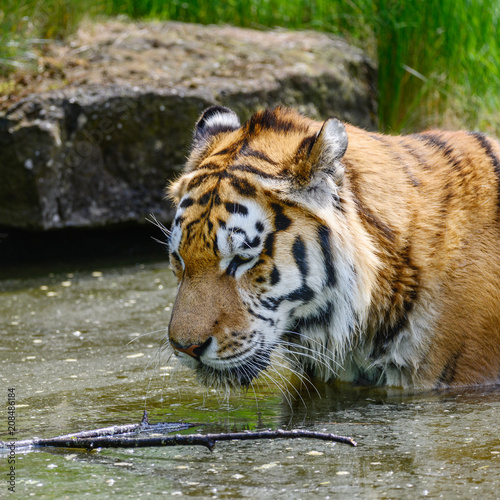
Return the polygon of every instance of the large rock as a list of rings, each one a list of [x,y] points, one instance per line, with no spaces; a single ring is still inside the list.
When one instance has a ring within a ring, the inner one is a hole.
[[[312,32],[258,31],[228,27],[188,25],[178,23],[128,24],[115,21],[88,27],[80,32],[70,44],[49,46],[42,61],[46,76],[30,88],[30,94],[7,108],[0,119],[0,225],[36,229],[100,226],[134,221],[142,223],[151,212],[164,221],[171,217],[171,207],[164,198],[164,185],[182,168],[195,120],[205,107],[217,103],[233,107],[244,120],[256,109],[280,103],[297,107],[311,117],[322,118],[334,115],[368,129],[376,129],[375,68],[363,52],[340,39]]]

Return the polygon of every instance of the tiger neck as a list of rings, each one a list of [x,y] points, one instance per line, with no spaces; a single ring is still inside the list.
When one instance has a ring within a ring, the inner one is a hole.
[[[304,363],[306,370],[324,379],[335,378],[352,382],[365,379],[372,383],[406,386],[411,384],[418,368],[413,362],[420,357],[418,353],[425,349],[423,339],[427,336],[422,333],[418,318],[423,314],[417,306],[419,270],[412,264],[408,247],[397,248],[396,242],[384,242],[386,248],[395,261],[394,267],[400,270],[400,275],[388,274],[375,248],[380,248],[380,242],[369,232],[353,197],[342,199],[344,220],[339,220],[338,213],[321,213],[323,221],[331,228],[334,235],[332,243],[332,258],[335,263],[338,277],[336,287],[324,290],[323,301],[314,314],[298,318],[291,329],[298,334],[294,340],[318,356],[318,363],[312,363],[310,359]],[[363,256],[358,250],[363,248]]]

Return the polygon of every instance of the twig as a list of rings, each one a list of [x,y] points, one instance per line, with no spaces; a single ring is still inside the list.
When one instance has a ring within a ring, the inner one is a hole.
[[[202,445],[212,451],[217,441],[273,439],[282,438],[288,439],[305,438],[348,444],[352,446],[358,446],[352,438],[333,434],[316,432],[304,430],[292,430],[288,431],[279,429],[272,431],[225,433],[180,435],[160,437],[121,437],[121,435],[137,431],[152,431],[157,430],[168,431],[166,426],[180,426],[190,427],[194,424],[161,424],[149,425],[146,411],[143,420],[140,424],[117,426],[78,433],[65,435],[47,439],[37,438],[30,440],[16,442],[16,449],[23,447],[52,447],[93,449],[100,448],[131,448],[188,445]],[[6,448],[6,443],[0,443],[0,451]]]
[[[310,438],[343,443],[354,446],[358,445],[352,438],[323,433],[301,430],[295,430],[287,431],[279,429],[274,431],[248,432],[211,434],[178,435],[166,437],[130,437],[126,438],[113,436],[101,436],[93,438],[78,438],[74,437],[64,438],[34,439],[31,445],[35,447],[53,447],[82,448],[90,450],[98,448],[131,448],[188,445],[203,445],[212,451],[217,441],[270,439],[283,438],[289,439],[304,438]]]
[[[142,421],[137,424],[132,424],[120,425],[68,434],[46,439],[38,438],[28,439],[30,440],[15,441],[16,449],[43,446],[43,442],[51,439],[58,440],[65,440],[104,437],[121,436],[136,432],[159,432],[168,433],[187,429],[197,425],[190,423],[173,422],[153,424],[149,423],[147,411],[145,409]],[[0,441],[0,452],[5,449],[6,443]]]

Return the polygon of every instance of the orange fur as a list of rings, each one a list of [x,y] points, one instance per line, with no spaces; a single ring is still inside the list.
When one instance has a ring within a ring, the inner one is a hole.
[[[194,146],[184,174],[170,188],[170,195],[177,204],[188,198],[180,220],[173,266],[181,283],[170,326],[172,345],[201,345],[210,337],[217,339],[218,357],[237,356],[250,336],[252,318],[247,311],[258,302],[268,308],[273,271],[281,276],[302,264],[303,282],[317,284],[328,271],[327,256],[322,267],[318,264],[330,246],[343,276],[353,276],[352,293],[344,282],[346,303],[341,306],[349,334],[336,335],[334,315],[325,334],[325,346],[346,368],[334,376],[355,381],[365,373],[374,384],[373,366],[381,367],[387,384],[422,387],[499,383],[500,367],[500,145],[483,135],[464,132],[430,131],[422,134],[392,137],[368,132],[346,124],[344,138],[340,122],[317,123],[283,107],[258,113],[241,127],[232,113],[222,108],[203,115],[197,127]],[[229,268],[221,268],[221,258],[213,228],[229,217],[224,203],[247,203],[251,199],[258,204],[273,236],[272,253],[263,247],[259,262],[240,276],[232,277]],[[337,307],[333,284],[326,292],[332,294],[331,308]],[[313,295],[319,305],[322,299],[319,287]],[[328,243],[316,235],[329,233]],[[289,224],[280,231],[280,218]],[[352,314],[347,311],[351,300]]]

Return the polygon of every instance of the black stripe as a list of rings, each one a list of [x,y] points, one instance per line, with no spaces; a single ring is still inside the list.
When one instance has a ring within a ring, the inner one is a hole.
[[[235,124],[231,125],[222,123],[207,124],[210,118],[218,114],[223,115],[227,114],[234,115],[234,112],[222,106],[212,106],[206,110],[198,121],[194,133],[194,140],[195,142],[203,140],[208,136],[226,132],[230,132],[239,128],[236,124],[237,119],[235,116]]]
[[[203,169],[212,171],[216,170],[220,170],[224,168],[224,166],[216,163],[208,162],[199,166],[198,169]]]
[[[230,182],[231,186],[242,196],[247,197],[254,197],[256,194],[256,190],[254,186],[247,181],[236,176],[230,176]]]
[[[227,148],[221,150],[211,154],[213,155],[211,156],[218,156],[231,155],[235,153],[237,153],[236,152],[240,146],[239,147],[239,143],[235,143],[233,144]]]
[[[273,269],[270,276],[270,284],[273,286],[280,282],[280,274],[276,266],[273,266]]]
[[[188,197],[189,198],[185,198],[180,204],[179,207],[182,208],[187,208],[195,203],[193,199]]]
[[[370,134],[372,138],[377,140],[384,146],[386,151],[391,157],[395,162],[395,163],[401,167],[408,179],[412,186],[417,187],[421,186],[421,182],[416,178],[407,162],[408,158],[404,155],[402,155],[395,149],[394,144],[394,140],[390,140],[384,136],[378,136],[374,134]]]
[[[245,180],[226,170],[221,170],[219,171],[201,172],[190,180],[187,186],[187,190],[189,191],[199,186],[206,180],[213,177],[218,178],[219,181],[223,179],[228,179],[233,187],[241,194],[245,196],[251,196],[255,195],[255,187]]]
[[[307,130],[307,128],[296,121],[292,119],[288,119],[278,114],[283,113],[283,109],[277,108],[265,109],[254,114],[245,125],[246,130],[249,135],[254,134],[256,130],[272,130],[276,132],[287,132],[296,131],[303,132]]]
[[[296,332],[300,332],[305,329],[309,329],[315,327],[321,327],[323,328],[329,325],[331,321],[332,313],[334,309],[334,305],[332,303],[328,303],[318,311],[308,316],[300,318],[297,321],[291,329],[292,331]]]
[[[415,158],[420,167],[424,169],[425,170],[430,170],[430,165],[425,161],[420,153],[420,151],[414,149],[413,146],[407,143],[403,140],[399,141],[409,155],[410,155],[414,158]]]
[[[194,138],[195,143],[202,140],[211,135],[223,134],[228,132],[232,132],[239,127],[233,127],[220,123],[216,125],[212,125],[200,131],[196,130]]]
[[[287,301],[296,301],[300,300],[303,304],[312,301],[315,296],[314,292],[308,285],[304,284],[301,288],[295,290],[287,295],[283,299]]]
[[[247,239],[247,235],[245,230],[243,228],[237,227],[230,227],[229,230],[231,234],[239,234],[243,236],[245,241]]]
[[[185,219],[181,214],[174,219],[174,226],[177,226],[182,224]]]
[[[241,156],[253,157],[264,161],[272,165],[278,164],[273,160],[266,154],[264,152],[255,150],[247,145],[247,142],[245,141],[242,146],[238,154],[238,158],[241,154]]]
[[[274,247],[275,233],[269,233],[266,238],[264,245],[264,253],[270,257],[272,258],[273,257]]]
[[[226,202],[225,205],[226,210],[230,213],[235,214],[239,214],[244,216],[248,215],[248,210],[245,206],[235,202]]]
[[[356,193],[353,191],[354,200],[356,207],[363,217],[368,223],[374,227],[385,236],[386,239],[392,242],[396,241],[395,240],[395,235],[393,230],[385,223],[373,214],[363,202],[358,198]]]
[[[424,133],[413,134],[409,137],[412,137],[418,139],[427,143],[432,146],[436,147],[439,149],[447,149],[449,146],[443,141],[442,141],[440,137],[434,134],[428,132]]]
[[[463,345],[459,350],[450,356],[438,380],[437,388],[445,387],[451,385],[455,379],[458,362],[462,354]]]
[[[359,196],[360,191],[358,175],[357,171],[352,166],[345,157],[343,161],[350,173],[350,180],[352,187],[351,191],[352,193],[354,203],[362,221],[366,222],[372,226],[386,238],[389,242],[395,242],[395,234],[391,227],[385,223],[374,214],[364,203]]]
[[[245,258],[238,255],[237,254],[231,261],[226,270],[226,274],[234,277],[237,270],[240,266],[251,261],[254,258]]]
[[[265,228],[263,223],[259,221],[257,221],[255,225],[256,230],[259,232],[263,232]]]
[[[201,222],[199,221],[201,220],[196,219],[185,225],[184,232],[187,234],[191,232],[194,225]]]
[[[213,245],[213,251],[216,256],[219,252],[218,244],[217,240],[217,236],[215,235],[216,236],[212,239]]]
[[[408,314],[413,308],[413,303],[405,300],[403,307],[404,312],[399,314],[395,322],[391,324],[386,324],[378,330],[374,340],[373,350],[370,357],[377,358],[385,353],[391,343],[401,332],[404,329],[408,326],[409,318]],[[386,321],[390,321],[387,318]]]
[[[489,157],[492,164],[495,172],[497,176],[498,188],[498,198],[497,203],[500,204],[500,161],[495,154],[491,145],[490,139],[485,135],[481,133],[477,132],[471,132],[470,134],[476,139]]]
[[[318,236],[322,253],[323,255],[327,279],[327,286],[333,287],[336,285],[337,279],[335,267],[334,267],[331,247],[330,240],[331,231],[328,227],[324,225],[320,225],[318,228]]]
[[[303,139],[297,148],[295,156],[298,157],[304,156],[309,156],[311,153],[313,147],[317,139],[317,134],[314,134]]]
[[[419,297],[420,279],[420,270],[412,261],[410,256],[411,250],[409,246],[400,250],[399,255],[399,261],[394,264],[396,275],[392,283],[392,289],[391,304],[389,304],[381,326],[375,334],[373,350],[371,355],[377,357],[386,352],[390,345],[399,335],[402,331],[408,327],[409,317]]]
[[[214,153],[212,153],[212,156],[222,156],[227,154],[231,152],[231,149],[229,148],[225,148],[227,149],[224,149]]]
[[[291,219],[283,213],[283,207],[278,204],[274,203],[270,205],[275,214],[275,227],[276,231],[280,231],[288,229],[291,224]]]
[[[309,271],[309,267],[307,257],[305,244],[303,240],[300,236],[297,236],[294,241],[292,248],[292,254],[301,274],[301,275],[304,280],[307,276]]]
[[[187,190],[190,191],[194,189],[203,183],[209,176],[214,175],[211,173],[202,172],[190,180],[187,186]]]
[[[227,171],[240,171],[249,173],[265,178],[275,178],[276,176],[272,174],[267,173],[257,168],[247,164],[236,164],[229,167]]]
[[[260,245],[261,241],[261,238],[258,236],[256,236],[252,239],[254,240],[248,240],[250,239],[246,238],[245,242],[248,246],[249,247],[254,248]]]
[[[175,251],[171,251],[173,252],[170,252],[170,256],[180,264],[178,265],[182,265],[182,261],[179,254]]]
[[[460,170],[462,165],[462,161],[455,156],[456,148],[452,145],[449,144],[437,135],[429,133],[425,133],[421,134],[414,134],[410,136],[416,138],[425,142],[429,145],[438,149],[442,152],[443,155],[452,166],[456,170]]]
[[[308,285],[304,284],[301,287],[291,292],[286,295],[279,297],[270,297],[270,298],[261,300],[261,304],[264,308],[275,311],[283,301],[299,301],[303,303],[307,303],[314,299],[315,293]]]
[[[489,138],[484,134],[477,132],[472,132],[471,135],[475,137],[480,144],[485,150],[491,161],[498,176],[500,177],[500,160],[496,156],[493,151]]]
[[[197,203],[202,206],[204,206],[208,204],[213,193],[212,191],[206,193],[200,197]]]
[[[254,312],[249,306],[247,309],[247,310],[251,315],[257,318],[267,322],[272,326],[274,326],[275,322],[272,318],[268,318],[263,316],[259,314]]]
[[[262,299],[260,302],[262,306],[263,307],[269,310],[275,311],[284,299],[283,297],[271,297],[266,299]]]

